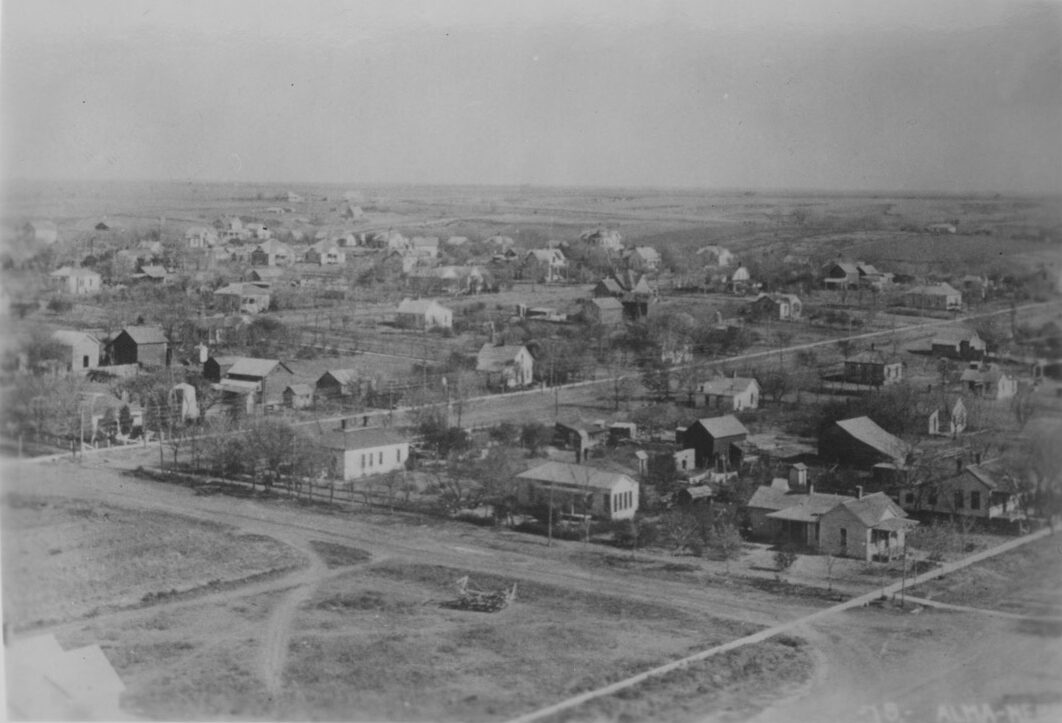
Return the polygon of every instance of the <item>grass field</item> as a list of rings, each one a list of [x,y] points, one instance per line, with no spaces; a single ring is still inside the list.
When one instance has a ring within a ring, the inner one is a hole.
[[[17,629],[79,618],[104,610],[135,605],[179,593],[292,568],[305,561],[296,551],[270,538],[240,535],[225,526],[157,512],[140,512],[94,503],[8,494],[3,501],[3,600],[5,620]]]
[[[545,700],[557,699],[615,680],[685,654],[754,631],[753,626],[683,612],[667,606],[628,601],[594,593],[484,575],[473,575],[472,584],[483,589],[503,588],[518,582],[516,603],[495,615],[447,609],[440,604],[455,598],[451,584],[466,571],[443,567],[387,563],[334,579],[302,611],[290,651],[286,685],[291,695],[311,705],[310,717],[409,720],[491,720],[533,709]],[[747,663],[691,686],[688,677],[660,683],[638,705],[655,706],[680,691],[689,709],[711,702],[711,697],[735,680],[800,679],[806,670],[799,645],[748,653]]]

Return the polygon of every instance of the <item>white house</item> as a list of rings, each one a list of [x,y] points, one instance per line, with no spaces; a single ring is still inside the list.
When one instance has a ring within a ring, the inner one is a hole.
[[[721,377],[704,382],[699,386],[698,391],[704,396],[704,405],[713,409],[729,411],[738,411],[758,408],[761,391],[757,380],[753,378],[729,377]]]
[[[351,480],[405,469],[410,453],[409,441],[390,429],[376,428],[368,429],[342,430],[323,435],[318,443],[330,455],[329,467],[333,475],[344,480]]]
[[[531,265],[536,265],[544,271],[544,282],[552,282],[562,278],[564,270],[567,266],[567,260],[560,248],[547,248],[529,250],[525,257],[525,262]]]
[[[290,246],[274,239],[269,239],[258,245],[251,253],[250,260],[253,265],[264,266],[272,266],[294,264],[295,256]]]
[[[102,343],[95,337],[84,332],[71,330],[58,330],[53,333],[52,338],[67,348],[69,355],[68,360],[68,370],[73,371],[94,369],[99,366]]]
[[[914,287],[903,294],[903,301],[908,306],[923,309],[939,309],[950,310],[962,308],[962,294],[949,284],[944,283]]]
[[[403,327],[424,329],[439,328],[452,328],[453,318],[453,311],[433,300],[421,299],[414,300],[406,298],[400,303],[396,313],[396,324]]]
[[[496,346],[487,342],[478,353],[476,371],[486,374],[488,387],[508,389],[529,386],[533,380],[533,358],[525,345],[504,345]]]
[[[517,499],[522,505],[549,504],[551,499],[555,510],[572,515],[584,515],[613,520],[633,518],[639,506],[639,484],[626,474],[613,472],[583,465],[550,461],[517,475]]]
[[[346,262],[346,254],[345,249],[333,240],[323,240],[315,243],[310,246],[305,255],[305,261],[323,266],[328,265],[344,265]]]
[[[658,251],[654,248],[646,246],[638,246],[629,251],[626,258],[629,268],[633,269],[640,272],[651,272],[659,269],[661,262],[661,257]]]
[[[189,247],[194,249],[212,247],[218,244],[218,234],[214,229],[203,226],[194,226],[187,229],[185,233],[185,240]]]
[[[74,295],[90,295],[100,291],[102,283],[102,278],[100,274],[90,269],[85,268],[65,266],[49,274],[55,289]]]

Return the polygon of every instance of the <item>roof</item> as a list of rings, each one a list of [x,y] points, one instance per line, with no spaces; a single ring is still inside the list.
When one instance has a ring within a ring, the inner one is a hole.
[[[57,330],[52,334],[52,338],[64,345],[73,346],[84,341],[89,341],[97,345],[100,343],[98,339],[92,335],[84,332],[73,330]]]
[[[714,491],[709,485],[700,485],[698,486],[692,486],[683,490],[690,498],[694,500],[708,498],[714,496]]]
[[[891,458],[899,460],[905,459],[909,448],[903,441],[883,429],[867,416],[835,421],[836,425],[852,437]]]
[[[964,328],[946,328],[938,331],[932,340],[931,344],[939,344],[956,345],[963,341],[976,339],[980,340],[980,336],[976,331]]]
[[[434,300],[428,299],[410,299],[406,298],[401,301],[398,307],[397,313],[423,314],[434,308],[446,308]]]
[[[835,267],[839,268],[847,274],[858,274],[858,268],[855,263],[847,262],[835,262],[828,264],[827,268],[831,269]]]
[[[160,279],[165,278],[168,274],[165,268],[160,265],[145,265],[141,267],[141,273],[148,277]]]
[[[721,377],[702,383],[701,387],[701,391],[706,394],[721,396],[732,396],[747,391],[750,385],[759,383],[752,378],[733,377]]]
[[[957,290],[948,283],[938,283],[940,284],[925,285],[912,288],[906,293],[911,294],[934,296],[961,296],[961,292]]]
[[[598,298],[593,298],[588,301],[602,310],[607,310],[611,309],[616,310],[622,310],[623,306],[619,300],[613,297],[602,297]]]
[[[996,491],[1013,493],[1017,491],[1012,478],[1006,475],[1000,475],[997,471],[990,468],[985,464],[978,464],[968,465],[963,469],[964,473],[968,473],[988,488],[989,490]]]
[[[792,492],[784,495],[784,506],[766,516],[771,518],[807,522],[815,522],[825,513],[843,503],[854,498],[841,495],[818,493],[805,494]]]
[[[348,451],[362,449],[368,449],[401,444],[408,444],[408,439],[394,430],[382,428],[367,428],[363,429],[334,431],[321,436],[318,441],[318,445],[327,448]]]
[[[221,380],[217,387],[223,391],[242,393],[249,393],[258,391],[260,383],[252,381],[230,379],[226,378]]]
[[[313,389],[311,385],[304,383],[289,384],[284,391],[291,390],[296,395],[305,396],[313,394]]]
[[[851,362],[861,364],[874,364],[889,365],[903,363],[899,358],[888,356],[881,350],[867,350],[851,356],[846,359],[846,362]]]
[[[328,370],[321,375],[322,378],[327,375],[333,378],[342,385],[356,382],[360,377],[357,369],[334,369]]]
[[[609,490],[619,481],[624,478],[633,482],[629,476],[623,473],[609,471],[589,466],[551,461],[530,469],[518,475],[518,478],[550,483],[579,488],[586,487],[602,490]]]
[[[100,276],[100,274],[92,269],[81,267],[73,267],[65,266],[53,272],[49,276],[63,278],[73,276],[81,276],[85,277],[92,276]]]
[[[623,288],[617,280],[610,278],[600,280],[599,285],[603,285],[608,292],[614,294],[623,294]]]
[[[857,516],[866,527],[877,527],[885,520],[891,518],[905,518],[906,514],[897,504],[882,492],[878,492],[843,502],[844,507]]]
[[[740,421],[732,415],[723,415],[725,416],[698,419],[696,423],[700,424],[713,438],[718,438],[742,435],[747,435],[748,431]]]
[[[250,272],[255,274],[261,278],[266,277],[272,277],[276,278],[280,277],[284,274],[284,270],[274,267],[256,267]]]
[[[230,366],[234,364],[242,358],[238,356],[226,355],[219,355],[217,356],[212,356],[208,358],[208,362],[212,360],[221,367]]]
[[[129,326],[124,328],[123,332],[130,336],[137,345],[144,344],[169,343],[161,327],[149,326]]]
[[[276,239],[268,239],[257,246],[256,249],[264,253],[285,253],[289,254],[293,252],[288,245]]]
[[[283,363],[278,360],[272,359],[263,359],[244,357],[240,357],[228,370],[228,375],[234,375],[260,377],[267,377],[278,365],[291,372]]]
[[[526,351],[526,347],[522,345],[505,345],[497,346],[487,343],[478,351],[476,371],[485,371],[489,372],[500,371],[507,365],[513,362],[518,354],[522,351]]]

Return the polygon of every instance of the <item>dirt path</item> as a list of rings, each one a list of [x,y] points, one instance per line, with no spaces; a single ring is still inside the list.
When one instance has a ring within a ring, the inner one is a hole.
[[[283,673],[287,657],[292,628],[298,608],[312,597],[321,581],[327,576],[327,567],[321,558],[308,544],[300,548],[311,560],[310,567],[301,573],[295,586],[286,593],[277,603],[264,627],[265,632],[260,645],[258,667],[264,683],[273,701],[278,700],[283,684]]]
[[[784,622],[750,635],[715,646],[678,660],[646,671],[595,690],[588,691],[551,705],[514,718],[510,723],[527,723],[549,717],[581,705],[593,699],[614,694],[660,676],[735,649],[755,644],[784,633],[799,632],[800,628],[846,611],[865,606],[881,597],[889,597],[899,592],[902,583],[897,582],[882,589],[873,591],[826,609],[815,612],[801,618]],[[914,586],[1010,550],[1048,535],[1049,531],[1045,529],[945,565],[912,579],[908,584]]]

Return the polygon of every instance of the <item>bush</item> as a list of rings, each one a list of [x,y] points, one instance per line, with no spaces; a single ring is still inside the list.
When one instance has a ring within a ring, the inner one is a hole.
[[[51,311],[57,313],[64,313],[70,311],[73,307],[73,303],[65,298],[59,297],[53,297],[48,301],[47,308]]]
[[[775,552],[774,557],[775,566],[780,573],[785,571],[792,567],[798,558],[796,551],[790,547],[786,546],[781,548]]]

